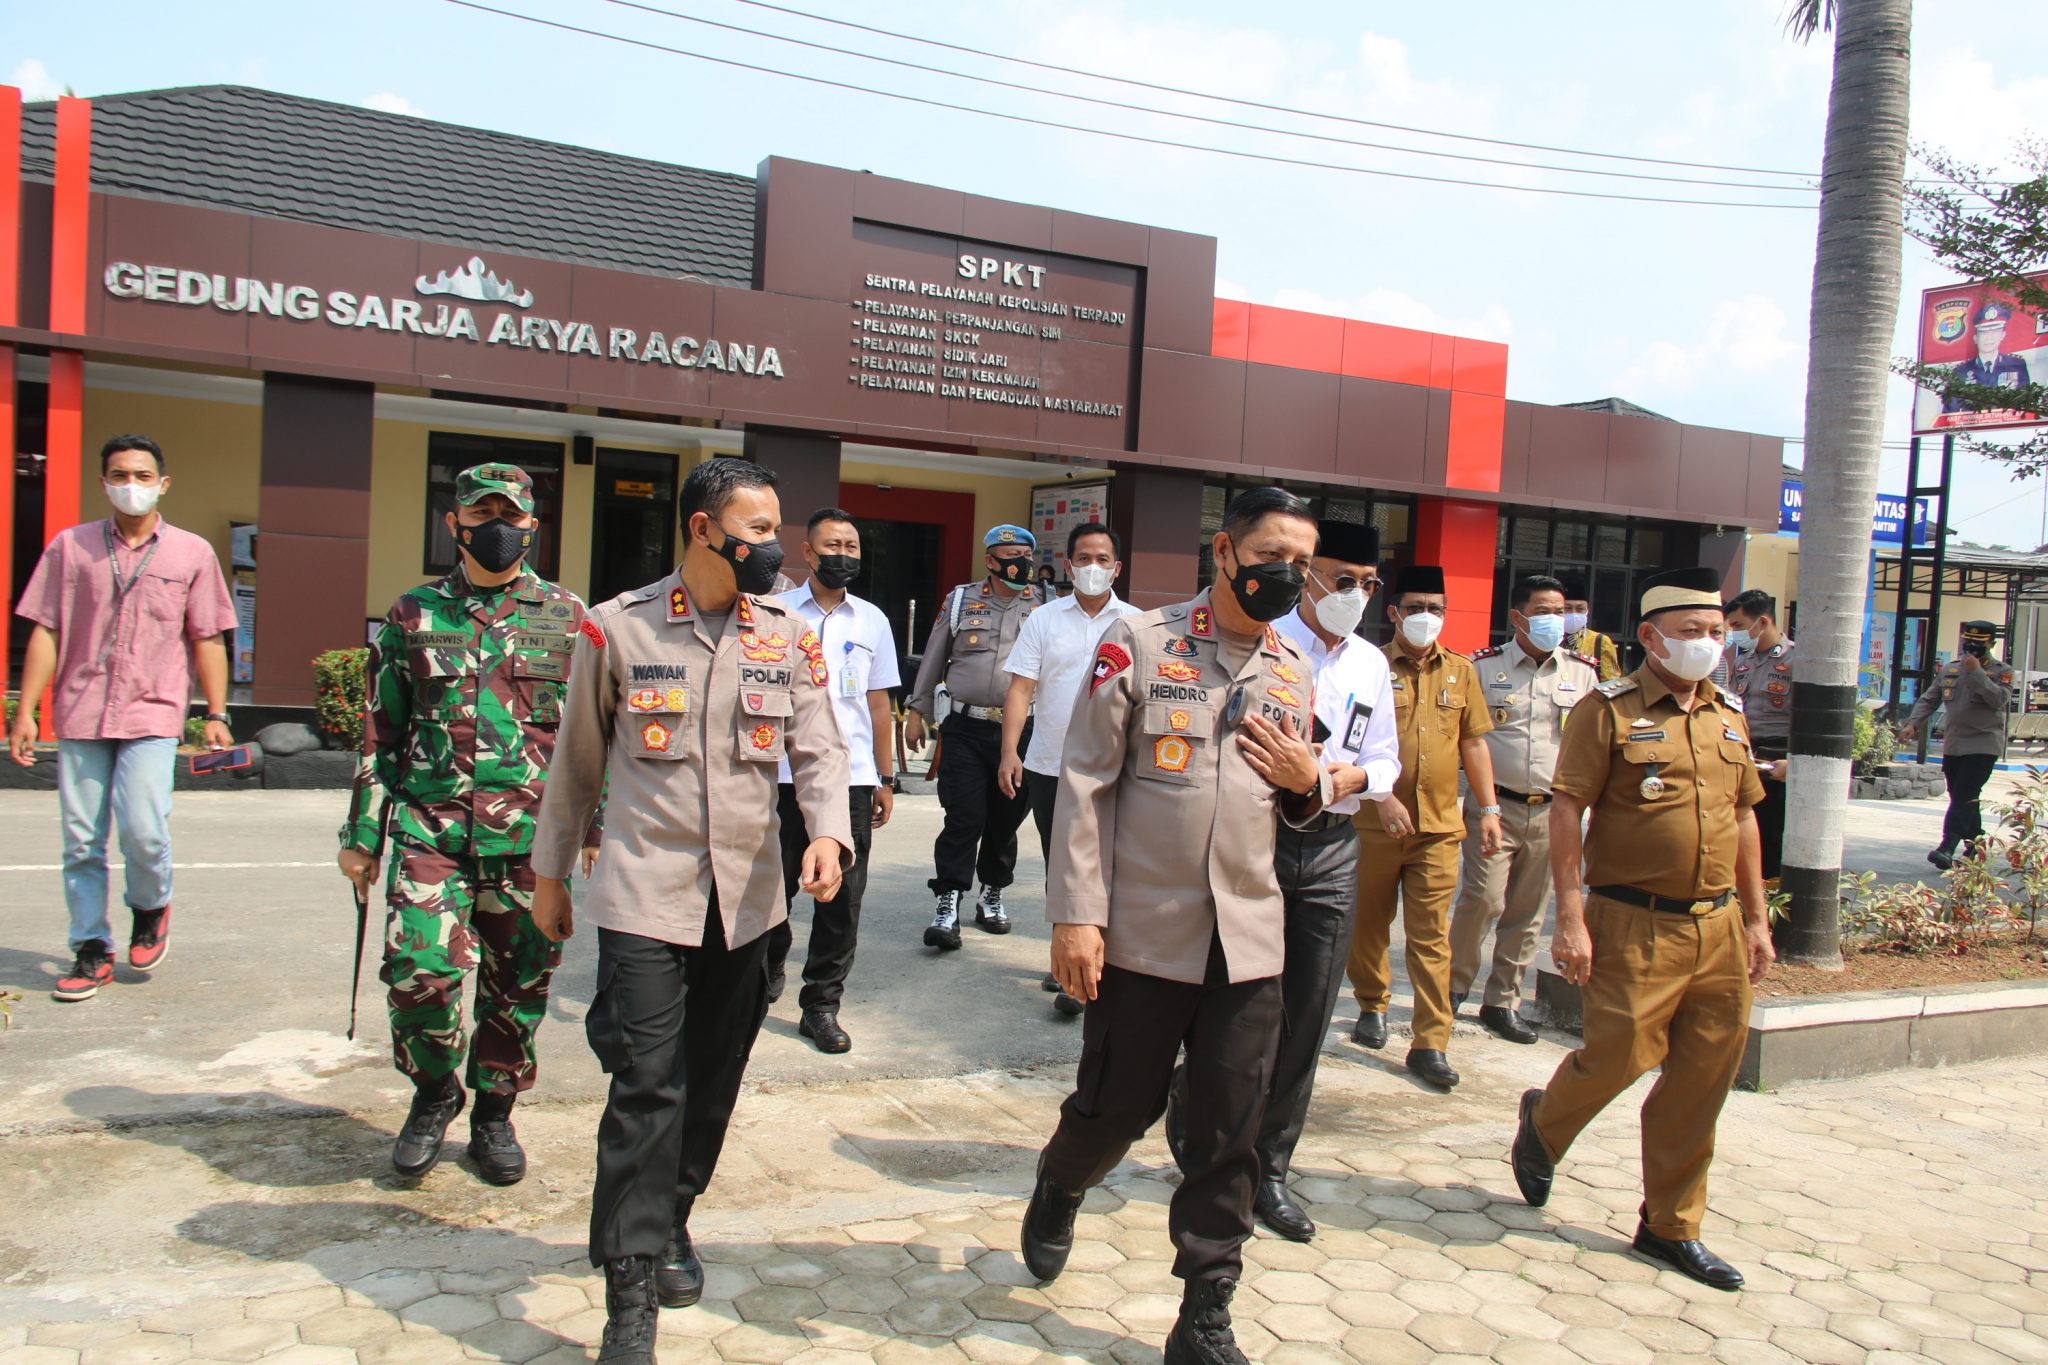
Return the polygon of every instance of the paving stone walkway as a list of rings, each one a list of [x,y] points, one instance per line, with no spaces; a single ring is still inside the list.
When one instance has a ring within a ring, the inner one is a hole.
[[[1257,1237],[1236,1303],[1239,1340],[1253,1360],[1633,1365],[1682,1360],[1968,1364],[2048,1358],[2048,1062],[2001,1062],[1732,1097],[1723,1125],[1707,1239],[1750,1277],[1741,1294],[1713,1292],[1629,1254],[1640,1172],[1632,1093],[1609,1110],[1569,1155],[1547,1209],[1523,1206],[1503,1160],[1515,1089],[1545,1075],[1559,1049],[1468,1045],[1470,1081],[1452,1098],[1423,1097],[1382,1057],[1329,1060],[1315,1118],[1297,1161],[1297,1193],[1323,1229],[1313,1246]],[[1155,1361],[1178,1304],[1164,1222],[1175,1173],[1155,1135],[1085,1203],[1068,1271],[1039,1287],[1017,1257],[1022,1185],[1060,1093],[1059,1077],[1045,1074],[893,1086],[888,1099],[909,1132],[930,1126],[914,1109],[974,1090],[986,1104],[999,1173],[956,1172],[927,1186],[924,1212],[746,1235],[736,1213],[707,1218],[699,1235],[708,1288],[701,1306],[661,1314],[662,1365],[715,1361],[845,1365],[857,1362]],[[449,1365],[465,1359],[564,1365],[588,1358],[604,1324],[602,1287],[571,1231],[558,1226],[393,1243],[391,1265],[360,1260],[318,1284],[266,1293],[218,1293],[218,1276],[193,1275],[173,1303],[129,1316],[104,1313],[105,1297],[11,1313],[0,1289],[1,1365],[168,1365],[189,1360],[314,1365]],[[836,1100],[816,1090],[803,1103],[828,1119]]]

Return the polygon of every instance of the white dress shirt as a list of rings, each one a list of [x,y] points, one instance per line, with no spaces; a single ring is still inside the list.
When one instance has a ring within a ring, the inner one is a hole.
[[[1316,719],[1329,731],[1321,752],[1326,767],[1348,764],[1362,768],[1368,781],[1364,791],[1326,805],[1326,813],[1348,815],[1360,809],[1362,800],[1391,793],[1400,776],[1399,747],[1389,666],[1384,651],[1354,634],[1343,637],[1335,646],[1327,646],[1301,613],[1314,608],[1305,602],[1274,624],[1277,631],[1302,650],[1314,668],[1314,706]]]
[[[1011,675],[1035,681],[1033,732],[1022,761],[1028,770],[1046,776],[1058,776],[1067,731],[1083,679],[1093,662],[1097,645],[1113,622],[1138,610],[1112,593],[1093,618],[1081,607],[1078,596],[1060,598],[1037,609],[1025,620],[1002,667]]]
[[[809,582],[773,599],[798,614],[820,639],[836,716],[848,749],[851,786],[874,786],[880,781],[874,755],[874,733],[868,693],[900,685],[899,659],[890,623],[877,606],[850,593],[828,614],[816,598]],[[790,782],[791,775],[786,758],[782,763],[779,781]]]

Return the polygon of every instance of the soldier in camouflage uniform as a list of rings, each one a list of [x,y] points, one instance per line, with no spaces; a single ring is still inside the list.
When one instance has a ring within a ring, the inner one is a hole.
[[[555,743],[572,641],[584,618],[577,596],[536,576],[523,562],[537,529],[530,476],[513,465],[486,464],[464,471],[456,480],[457,511],[446,516],[462,557],[454,573],[402,595],[387,615],[369,652],[362,754],[337,861],[363,895],[376,879],[388,828],[391,846],[387,933],[381,978],[388,986],[395,1064],[417,1087],[410,1114],[394,1146],[393,1163],[405,1177],[421,1177],[438,1161],[446,1130],[466,1103],[455,1072],[464,1061],[463,984],[478,967],[475,1039],[468,1050],[466,1084],[477,1092],[469,1151],[487,1181],[511,1185],[525,1174],[525,1158],[508,1117],[516,1097],[536,1079],[535,1039],[560,951],[534,925],[530,912],[534,878],[529,859],[536,816]],[[594,857],[595,821],[583,857]]]

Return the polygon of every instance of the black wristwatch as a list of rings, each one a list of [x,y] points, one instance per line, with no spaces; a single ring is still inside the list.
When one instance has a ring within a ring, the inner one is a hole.
[[[229,724],[230,716],[224,712],[209,712],[204,715],[203,719],[208,722],[218,722],[224,724]]]
[[[902,794],[901,776],[892,772],[884,781],[883,785],[896,794]]]

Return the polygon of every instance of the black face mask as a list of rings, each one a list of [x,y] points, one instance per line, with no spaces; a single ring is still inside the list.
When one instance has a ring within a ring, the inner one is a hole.
[[[511,568],[528,552],[534,540],[534,528],[518,527],[499,517],[476,525],[458,525],[457,531],[460,544],[485,572],[496,574]]]
[[[996,567],[995,576],[1005,583],[1015,585],[1024,585],[1030,581],[1033,573],[1033,565],[1030,556],[1024,556],[1008,559],[996,558],[994,562]]]
[[[732,565],[737,589],[753,595],[765,594],[772,589],[786,554],[779,541],[773,537],[759,542],[745,541],[720,529],[725,541],[715,549]]]
[[[859,557],[840,554],[821,554],[814,576],[829,589],[843,589],[859,575],[861,563]]]
[[[1303,591],[1305,576],[1301,568],[1283,561],[1247,566],[1240,561],[1237,574],[1229,582],[1238,605],[1254,621],[1265,623],[1279,619],[1295,607]]]

